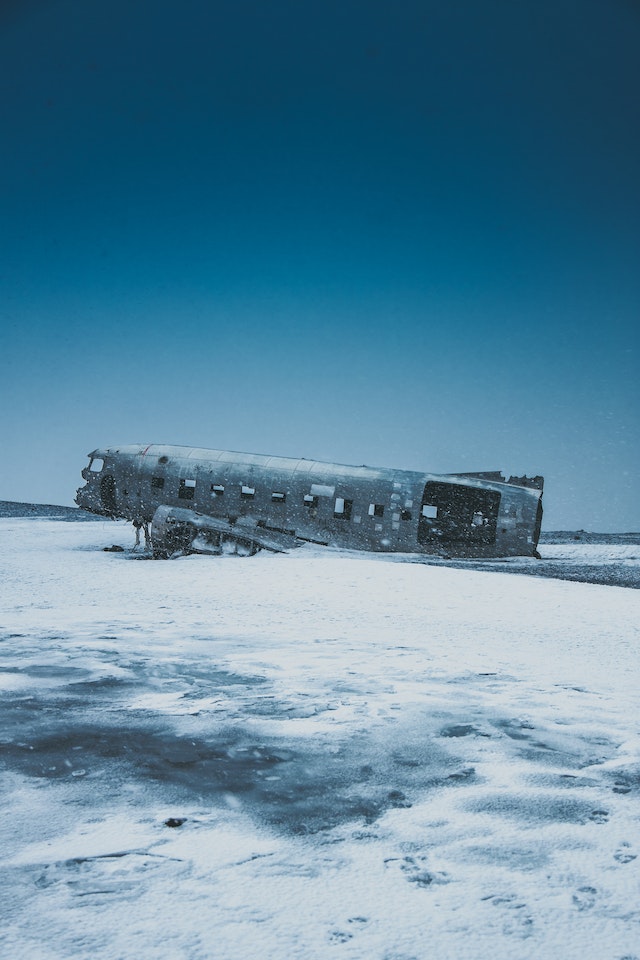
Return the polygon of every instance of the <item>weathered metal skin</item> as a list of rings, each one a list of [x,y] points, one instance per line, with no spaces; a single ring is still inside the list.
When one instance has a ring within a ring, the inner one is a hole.
[[[82,508],[102,515],[128,519],[139,525],[150,523],[154,555],[167,556],[179,551],[222,553],[232,550],[251,553],[259,549],[284,550],[304,542],[371,551],[389,551],[463,557],[536,556],[542,513],[542,477],[505,479],[498,473],[442,475],[165,445],[130,445],[94,450],[82,475],[87,484],[77,491],[76,502]]]

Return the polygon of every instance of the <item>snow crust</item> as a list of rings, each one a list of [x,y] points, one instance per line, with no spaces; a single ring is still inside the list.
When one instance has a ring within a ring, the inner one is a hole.
[[[0,945],[13,960],[235,958],[514,959],[638,960],[640,956],[640,796],[639,675],[640,594],[637,590],[314,550],[246,558],[190,557],[156,563],[132,552],[104,553],[114,541],[132,547],[133,531],[122,524],[0,520],[0,691],[2,698],[2,819],[0,823]],[[580,544],[548,547],[584,565],[596,548],[615,562],[637,563],[638,547]]]

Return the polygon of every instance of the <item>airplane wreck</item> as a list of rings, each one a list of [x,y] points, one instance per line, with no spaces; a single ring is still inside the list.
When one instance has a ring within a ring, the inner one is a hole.
[[[143,527],[154,556],[162,559],[185,552],[251,554],[263,549],[280,553],[305,542],[343,548],[454,557],[536,556],[542,517],[543,477],[503,477],[500,472],[434,474],[167,445],[131,445],[94,450],[82,475],[86,484],[77,491],[76,502],[81,508],[103,516],[131,520],[138,531]]]

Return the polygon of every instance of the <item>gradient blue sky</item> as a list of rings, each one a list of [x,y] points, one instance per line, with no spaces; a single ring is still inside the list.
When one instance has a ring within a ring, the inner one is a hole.
[[[0,303],[1,499],[72,503],[86,454],[96,446],[132,442],[169,442],[442,472],[491,469],[545,474],[545,528],[640,529],[639,485],[640,203],[640,3],[629,0],[51,0],[6,0],[0,9]]]

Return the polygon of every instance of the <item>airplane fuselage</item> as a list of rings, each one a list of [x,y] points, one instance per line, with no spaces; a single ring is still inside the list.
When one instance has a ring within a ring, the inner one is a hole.
[[[364,466],[349,466],[323,462],[166,445],[133,445],[93,450],[83,474],[86,484],[77,491],[76,501],[80,507],[98,514],[151,524],[155,549],[171,528],[182,530],[182,545],[209,546],[218,553],[221,539],[229,538],[269,549],[282,549],[304,541],[368,551],[389,551],[456,556],[535,555],[540,530],[542,479],[513,478],[508,482],[497,473],[469,475],[442,475]]]

